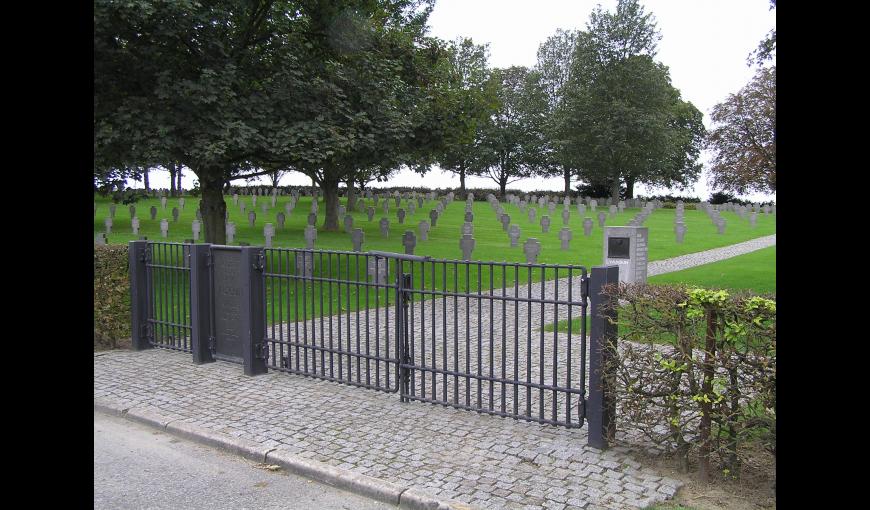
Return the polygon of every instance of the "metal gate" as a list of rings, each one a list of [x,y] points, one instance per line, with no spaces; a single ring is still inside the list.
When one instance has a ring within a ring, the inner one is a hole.
[[[612,405],[602,393],[603,344],[616,334],[603,311],[591,319],[590,347],[587,343],[587,308],[606,310],[604,284],[617,282],[616,267],[594,268],[592,279],[584,266],[447,260],[393,253],[223,246],[135,241],[130,243],[134,349],[157,347],[192,352],[196,364],[220,359],[242,364],[248,376],[275,370],[398,394],[403,402],[419,401],[505,417],[574,428],[590,420],[590,445],[607,445],[602,432],[611,427]]]

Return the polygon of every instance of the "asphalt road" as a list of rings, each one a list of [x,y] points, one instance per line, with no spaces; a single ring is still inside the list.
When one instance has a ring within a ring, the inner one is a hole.
[[[283,471],[272,471],[252,461],[209,447],[197,444],[122,418],[94,411],[94,509],[201,509],[205,510],[234,509],[300,509],[370,510],[393,509],[397,507],[375,501]]]

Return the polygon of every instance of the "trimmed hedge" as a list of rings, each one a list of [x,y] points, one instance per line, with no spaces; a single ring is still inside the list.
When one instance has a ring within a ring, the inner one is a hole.
[[[102,246],[94,245],[94,350],[113,349],[119,347],[119,342],[131,338],[130,325],[131,320],[130,287],[128,269],[128,247],[124,245],[112,246]]]

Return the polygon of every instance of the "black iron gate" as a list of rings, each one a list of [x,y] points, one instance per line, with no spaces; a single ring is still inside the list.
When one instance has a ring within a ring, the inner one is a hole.
[[[600,382],[601,372],[588,367],[590,360],[600,369],[600,349],[592,353],[587,342],[587,309],[602,301],[601,285],[616,281],[615,268],[595,268],[594,295],[590,295],[590,276],[584,266],[447,260],[383,252],[350,252],[300,249],[188,245],[139,241],[130,243],[133,304],[134,348],[163,347],[191,352],[197,364],[221,359],[244,364],[246,374],[254,375],[270,369],[398,394],[402,401],[420,401],[511,418],[569,427],[582,427],[587,417],[604,428],[609,420],[600,387],[589,383],[590,375]],[[602,343],[605,337],[615,335],[606,319],[592,319],[590,344]],[[587,389],[596,403],[587,401]]]

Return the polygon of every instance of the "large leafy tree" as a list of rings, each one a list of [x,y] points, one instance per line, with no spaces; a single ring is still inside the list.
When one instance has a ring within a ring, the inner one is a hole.
[[[337,185],[356,165],[367,166],[374,156],[394,162],[411,159],[414,151],[428,149],[425,143],[413,147],[409,140],[421,132],[427,108],[412,109],[428,74],[422,71],[432,62],[433,44],[423,39],[426,18],[431,9],[432,0],[266,0],[243,2],[228,0],[201,3],[190,0],[134,2],[95,0],[94,18],[95,92],[95,174],[106,168],[145,166],[152,162],[173,161],[192,169],[200,181],[206,242],[225,243],[223,186],[231,180],[265,175],[277,168],[290,166],[311,176],[323,189],[327,202],[325,227],[337,229]]]
[[[623,183],[628,189],[627,196],[631,196],[631,187],[637,182],[665,186],[687,186],[699,178],[701,168],[697,161],[705,134],[701,113],[690,103],[682,100],[679,92],[671,84],[667,67],[653,60],[659,35],[652,14],[646,14],[636,0],[620,0],[615,13],[603,12],[600,7],[593,12],[587,30],[578,36],[569,83],[565,90],[565,113],[559,120],[559,132],[567,148],[566,160],[587,183],[609,183],[612,199],[619,200]]]
[[[539,74],[524,67],[516,66],[510,68],[494,70],[493,75],[496,84],[499,103],[498,110],[480,128],[481,169],[478,174],[492,179],[499,187],[501,195],[505,194],[507,185],[540,172],[546,165],[544,122],[547,110],[546,98],[540,83]]]
[[[717,189],[743,194],[754,191],[772,193],[776,191],[776,67],[760,68],[749,83],[736,94],[732,94],[723,102],[713,108],[711,119],[716,126],[710,133],[707,146],[714,153],[710,170],[710,184]]]
[[[447,77],[449,88],[448,93],[443,95],[444,109],[447,113],[445,120],[451,125],[445,134],[444,148],[436,157],[437,162],[441,168],[459,176],[461,192],[465,192],[465,181],[468,174],[480,174],[482,160],[479,134],[481,127],[494,112],[498,104],[495,83],[491,78],[491,72],[487,67],[487,47],[482,45],[475,45],[470,38],[462,38],[449,44],[449,66]]]
[[[565,194],[571,193],[570,182],[574,171],[567,157],[569,141],[564,139],[559,129],[562,119],[565,114],[565,90],[570,81],[578,35],[577,31],[567,31],[559,29],[556,34],[548,38],[538,49],[536,71],[540,74],[542,87],[547,100],[548,112],[545,127],[547,143],[546,151],[550,158],[549,165],[545,168],[547,175],[558,175],[563,177]]]

